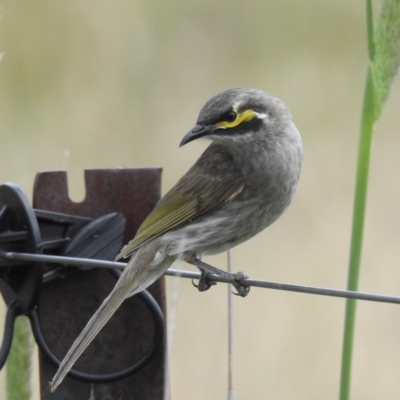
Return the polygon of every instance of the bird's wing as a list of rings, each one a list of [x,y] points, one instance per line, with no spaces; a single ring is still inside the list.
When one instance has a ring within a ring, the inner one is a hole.
[[[193,166],[160,201],[155,208],[148,216],[140,227],[135,237],[121,251],[115,259],[126,258],[144,244],[166,232],[186,224],[199,217],[212,211],[237,196],[242,190],[245,184],[242,174],[236,165],[230,153],[222,146],[212,143]]]

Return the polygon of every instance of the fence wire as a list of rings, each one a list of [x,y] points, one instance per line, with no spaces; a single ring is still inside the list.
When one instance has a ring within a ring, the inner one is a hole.
[[[293,284],[254,279],[249,277],[245,277],[238,282],[245,287],[255,287],[317,295],[336,297],[385,303],[400,304],[400,297],[387,295],[368,293],[310,286]],[[0,259],[15,261],[24,261],[53,263],[60,264],[64,266],[81,267],[122,269],[127,265],[126,263],[98,260],[81,258],[35,254],[10,252],[0,252]],[[168,276],[178,276],[182,278],[196,279],[200,279],[200,273],[186,270],[179,270],[170,268],[164,274]],[[214,282],[228,283],[230,279],[213,274],[209,274],[208,279]],[[53,279],[57,274],[61,274],[61,271],[49,271],[44,274],[44,281]]]

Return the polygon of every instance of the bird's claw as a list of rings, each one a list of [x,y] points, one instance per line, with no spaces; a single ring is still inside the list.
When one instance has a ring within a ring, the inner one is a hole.
[[[235,274],[233,274],[231,283],[235,288],[237,292],[232,292],[233,294],[237,296],[246,297],[250,291],[250,287],[248,286],[244,286],[239,282],[243,279],[247,278],[249,277],[242,272],[238,272]]]
[[[209,273],[203,270],[200,270],[201,272],[200,278],[198,284],[196,285],[192,279],[192,282],[193,286],[194,286],[201,292],[208,290],[211,286],[216,285],[216,282],[210,281],[208,278]]]
[[[200,291],[204,291],[208,290],[211,286],[216,285],[216,281],[211,281],[208,277],[209,274],[214,274],[225,279],[224,282],[231,283],[235,288],[237,292],[233,292],[233,294],[243,297],[246,297],[250,290],[250,286],[246,286],[241,283],[242,280],[249,277],[242,272],[234,273],[228,273],[222,270],[220,270],[198,259],[194,255],[186,261],[194,265],[199,269],[201,273],[198,285],[196,285],[192,280],[192,284]]]
[[[246,297],[250,291],[250,287],[244,286],[240,283],[241,280],[249,277],[242,272],[239,272],[234,274],[229,274],[230,283],[233,285],[237,292],[231,292],[237,296]],[[192,281],[193,286],[197,288],[201,292],[208,290],[211,286],[216,285],[216,282],[208,280],[208,276],[210,273],[200,269],[201,273],[199,283],[195,284],[193,280]]]

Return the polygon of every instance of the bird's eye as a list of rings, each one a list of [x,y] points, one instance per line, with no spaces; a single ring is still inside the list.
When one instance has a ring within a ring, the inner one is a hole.
[[[224,119],[225,121],[230,123],[236,120],[237,114],[235,111],[230,111],[225,114]]]

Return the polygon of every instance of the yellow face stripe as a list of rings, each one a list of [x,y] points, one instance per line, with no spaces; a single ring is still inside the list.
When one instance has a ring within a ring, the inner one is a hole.
[[[261,118],[262,118],[266,117],[262,114],[260,114],[251,109],[247,109],[241,112],[238,112],[239,106],[238,104],[237,106],[233,107],[233,111],[237,112],[237,116],[235,120],[231,122],[223,121],[218,122],[216,125],[221,127],[228,128],[233,128],[243,123],[244,122],[249,121],[256,117]]]

